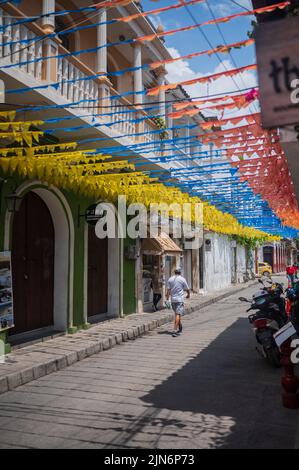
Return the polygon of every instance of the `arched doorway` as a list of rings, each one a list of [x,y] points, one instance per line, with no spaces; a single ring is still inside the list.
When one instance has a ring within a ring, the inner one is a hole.
[[[15,214],[13,222],[12,245],[12,264],[14,295],[14,306],[15,328],[11,329],[10,334],[18,334],[43,328],[54,326],[54,268],[55,246],[55,235],[53,222],[50,211],[44,201],[36,193],[30,192],[23,197],[20,211]]]

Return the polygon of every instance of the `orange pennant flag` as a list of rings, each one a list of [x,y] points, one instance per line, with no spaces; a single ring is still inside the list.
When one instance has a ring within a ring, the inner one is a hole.
[[[136,41],[151,41],[156,38],[168,36],[181,32],[188,31],[204,26],[227,22],[239,17],[257,14],[260,14],[273,11],[277,8],[283,9],[290,5],[289,1],[266,7],[261,8],[254,10],[250,10],[225,17],[219,18],[185,27],[175,29],[161,32],[157,32],[154,34],[143,36],[136,38]],[[120,2],[128,2],[128,0],[115,0],[108,3],[101,2],[100,6],[96,5],[98,9],[99,8],[105,5],[108,6],[113,6],[116,4],[123,4]]]
[[[177,88],[179,85],[184,86],[189,86],[198,83],[204,83],[216,80],[219,78],[226,76],[233,76],[246,71],[252,70],[256,70],[257,66],[256,64],[252,64],[240,68],[231,70],[225,71],[215,74],[209,76],[201,77],[176,83],[168,84],[155,87],[148,90],[147,93],[148,96],[157,96],[160,90],[168,90]]]
[[[177,57],[160,61],[154,62],[148,65],[153,69],[181,60],[192,59],[192,58],[204,55],[211,55],[217,53],[228,53],[231,49],[236,48],[247,47],[254,44],[254,39],[249,39],[242,41],[224,46],[219,46],[215,48],[208,50],[193,53],[182,56]]]

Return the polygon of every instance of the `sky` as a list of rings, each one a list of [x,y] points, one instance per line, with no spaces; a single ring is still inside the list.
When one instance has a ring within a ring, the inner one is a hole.
[[[172,55],[176,57],[206,50],[222,45],[248,40],[248,32],[252,30],[252,23],[256,16],[249,16],[235,19],[226,23],[219,23],[220,32],[216,25],[209,25],[186,32],[182,32],[165,38],[165,44]],[[198,57],[190,60],[181,60],[167,66],[168,72],[167,78],[170,83],[177,82],[214,74],[223,71],[237,68],[256,63],[255,50],[254,45],[236,50],[232,50],[230,54],[220,54],[218,59],[216,54]],[[253,9],[251,0],[206,0],[202,3],[188,7],[191,15],[185,7],[160,14],[150,18],[156,27],[161,23],[166,31],[208,21],[213,19],[213,13],[215,18],[227,16]],[[240,74],[236,77],[222,77],[216,81],[206,84],[200,84],[184,87],[190,96],[199,98],[217,94],[224,94],[247,88],[257,86],[257,78],[255,70]],[[226,110],[224,114],[219,111],[202,111],[205,116],[216,116],[221,119],[259,112],[259,106],[256,102],[245,109]],[[141,0],[145,11],[178,3],[180,0]],[[237,125],[246,125],[248,121],[244,120]],[[231,128],[231,123],[222,126],[222,128]],[[202,36],[201,28],[207,37]]]
[[[254,45],[237,50],[232,50],[231,54],[220,54],[221,63],[216,55],[206,56],[176,62],[168,66],[168,82],[175,82],[220,72],[226,69],[232,69],[255,63],[255,54]],[[169,30],[191,25],[195,22],[199,23],[213,19],[209,6],[216,18],[230,15],[253,8],[250,0],[235,0],[240,6],[234,4],[232,0],[207,0],[203,3],[189,6],[189,10],[195,19],[192,18],[184,7],[177,10],[162,13],[158,16],[152,16],[151,19],[155,25],[162,24],[165,30]],[[225,44],[215,24],[201,27],[208,39],[206,40],[198,28],[188,32],[182,32],[165,38],[167,47],[172,55],[177,57],[195,52],[202,51]],[[186,91],[192,96],[202,96],[256,86],[256,72],[246,72],[234,80],[228,77],[220,79],[213,83],[186,87]],[[218,24],[227,44],[248,39],[248,31],[252,30],[251,22],[255,19],[251,16],[238,18],[226,23]],[[159,2],[150,0],[142,0],[143,10],[149,10],[175,4],[176,0],[159,0]]]

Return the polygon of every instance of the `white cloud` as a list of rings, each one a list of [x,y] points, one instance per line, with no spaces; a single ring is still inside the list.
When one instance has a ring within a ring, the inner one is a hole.
[[[170,83],[174,83],[194,79],[200,75],[194,71],[187,60],[179,60],[166,66],[168,72],[167,79]],[[193,86],[186,87],[186,91],[192,96],[198,96],[200,93],[200,89],[199,85],[191,85]],[[180,54],[178,50],[172,47],[169,47],[168,50],[171,55],[175,58],[180,57]]]
[[[225,92],[237,91],[246,88],[253,88],[257,86],[256,73],[253,71],[246,71],[234,77],[227,77],[223,76],[213,82],[202,84],[197,84],[184,87],[191,97],[199,97],[203,96],[221,94],[225,95]],[[206,74],[195,72],[192,68],[187,60],[180,60],[168,65],[167,68],[168,73],[167,78],[170,83],[179,82],[216,74],[226,70],[234,69],[236,67],[227,59],[221,62],[213,69]],[[243,110],[230,111],[226,112],[224,117],[229,117],[233,115],[249,114],[248,108]],[[176,49],[171,47],[167,49],[173,57],[179,57],[181,53]],[[252,112],[256,112],[258,110],[251,107]],[[209,115],[216,113],[209,111]]]
[[[196,74],[192,69],[189,64],[188,60],[179,60],[167,65],[168,76],[167,77],[170,82],[174,82],[191,79],[191,78],[195,78]],[[175,58],[181,57],[178,50],[172,47],[169,47],[168,50],[171,55]]]
[[[251,0],[236,0],[239,5],[239,6],[235,4],[232,2],[220,2],[215,5],[210,4],[210,6],[217,17],[221,17],[228,16],[232,14],[236,13],[236,11],[242,11],[245,9],[252,10],[253,8]],[[202,5],[204,9],[208,10],[208,5],[204,3]]]

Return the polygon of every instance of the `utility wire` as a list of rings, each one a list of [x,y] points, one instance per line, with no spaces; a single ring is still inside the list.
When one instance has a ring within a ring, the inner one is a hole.
[[[190,98],[185,97],[183,98],[178,98],[170,99],[165,101],[166,104],[185,102],[190,102],[190,105],[193,105],[192,100],[197,99],[208,100],[214,98],[219,97],[219,101],[229,95],[233,97],[235,93],[244,92],[252,90],[252,87],[248,87],[240,90],[234,90],[226,92],[224,96],[223,94],[224,92],[208,95],[201,95]],[[0,103],[0,107],[4,106],[21,107],[18,112],[29,110],[37,110],[41,108],[48,109],[55,108],[59,109],[59,106],[55,105],[44,105],[28,104],[25,108],[18,103]],[[110,109],[122,107],[136,107],[135,103],[128,103],[123,104],[111,105],[100,105],[101,109]],[[145,111],[153,105],[156,104],[160,104],[160,101],[153,101],[149,103],[144,103],[141,108],[139,104],[136,112],[144,110]],[[60,106],[61,108],[76,109],[82,109],[84,105],[75,105],[71,103],[69,104],[65,104]],[[90,106],[84,106],[84,109],[94,108],[96,106],[92,105]],[[94,101],[93,99],[88,101]],[[199,108],[199,114],[201,111]]]
[[[221,38],[226,46],[228,45],[220,26],[220,25],[216,23],[216,26]],[[213,19],[216,20],[216,18],[214,13],[210,5],[209,0],[206,0],[206,3],[211,15],[212,15]],[[235,68],[238,68],[238,65],[235,60],[231,52],[232,51],[229,51],[229,55],[232,61]],[[243,86],[246,87],[246,85],[245,83],[242,75],[240,75]],[[257,114],[258,110],[254,104],[254,110]],[[234,79],[234,83],[236,84],[236,82]]]
[[[197,28],[201,33],[210,46],[212,49],[213,47],[208,37],[199,25]],[[193,14],[190,10],[188,6],[185,6],[185,8],[195,24],[197,24],[197,20]],[[214,20],[216,19],[214,14],[209,4],[208,0],[206,0],[207,5],[212,16]],[[222,64],[226,70],[228,70],[226,66],[222,61],[218,53],[216,53],[216,57],[218,58],[220,64]],[[226,41],[220,29],[218,24],[216,23],[219,32],[225,43],[226,45]],[[234,77],[231,77],[233,82],[237,88],[239,90],[241,89],[240,88]],[[235,62],[233,57],[232,57],[230,52],[229,52],[233,62]]]
[[[242,5],[236,1],[234,0],[230,0],[231,2],[237,6],[238,6],[243,9],[249,12],[252,11],[246,7],[247,6]]]

